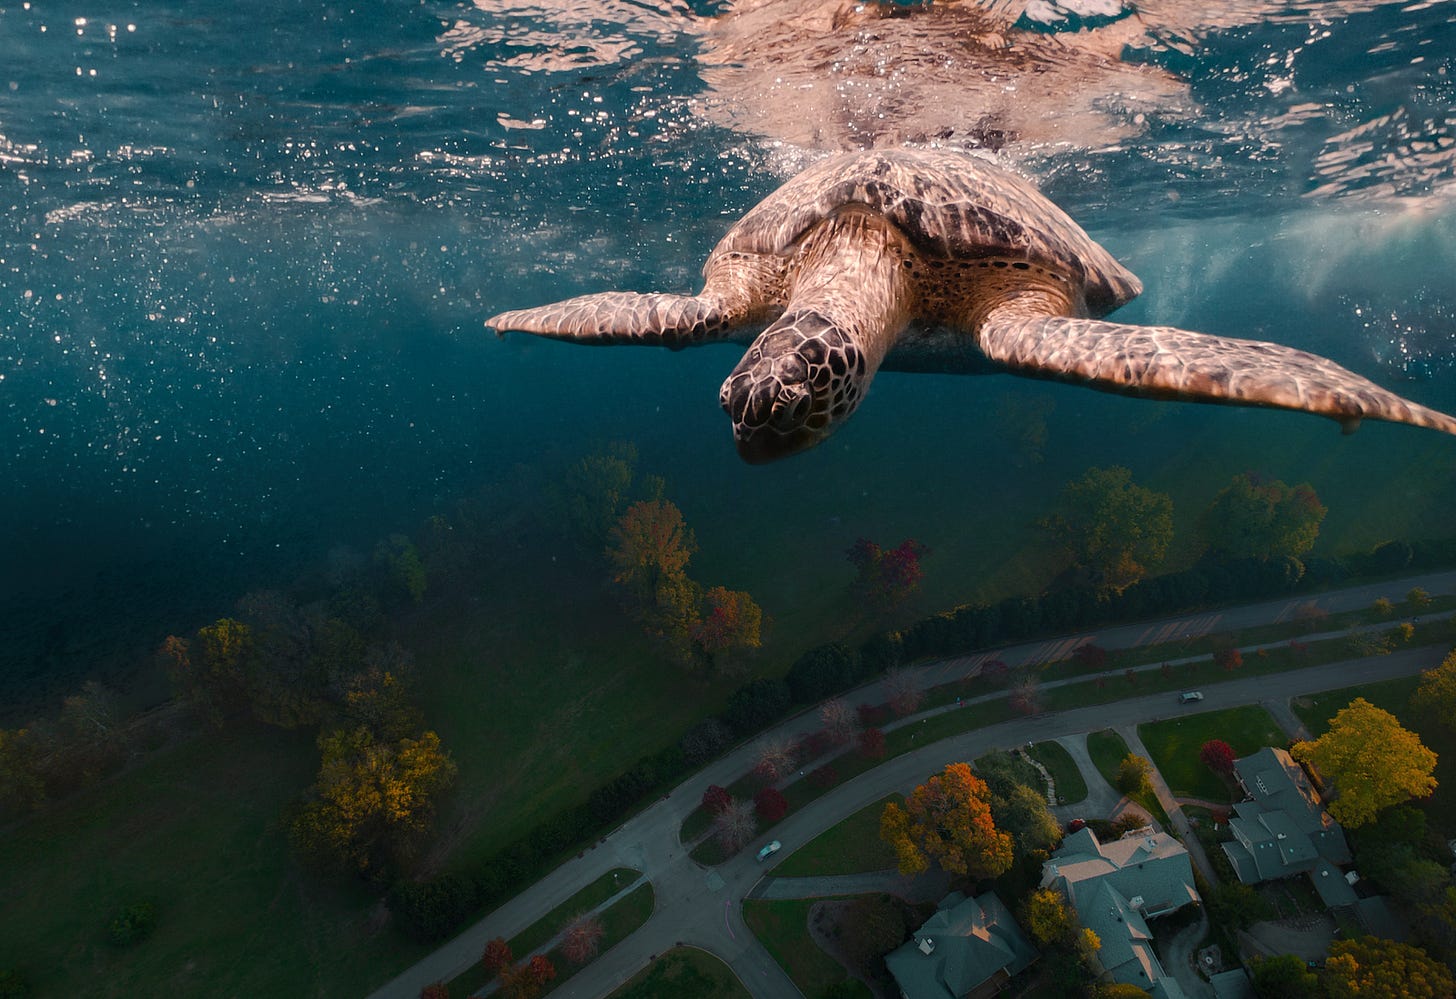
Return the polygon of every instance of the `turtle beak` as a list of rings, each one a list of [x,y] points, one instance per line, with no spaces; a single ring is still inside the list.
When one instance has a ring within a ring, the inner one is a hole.
[[[735,426],[735,443],[738,454],[745,462],[755,465],[767,464],[811,448],[820,442],[822,436],[804,428],[788,434],[781,434],[768,429],[744,434],[739,434],[739,428]]]

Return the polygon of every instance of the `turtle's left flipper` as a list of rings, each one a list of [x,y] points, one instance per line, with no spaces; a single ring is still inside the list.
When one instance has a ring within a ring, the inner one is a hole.
[[[1021,375],[1083,383],[1100,390],[1142,397],[1279,408],[1309,412],[1337,420],[1348,434],[1365,418],[1424,426],[1456,435],[1456,419],[1402,398],[1323,357],[1277,344],[1202,334],[1169,327],[1143,327],[1096,320],[1032,315],[1010,309],[991,315],[981,326],[978,341],[986,356]]]
[[[585,344],[608,345],[628,344],[655,345],[679,348],[728,338],[729,317],[713,297],[611,292],[579,297],[532,309],[505,312],[486,320],[485,325],[503,334],[509,331],[518,331]]]

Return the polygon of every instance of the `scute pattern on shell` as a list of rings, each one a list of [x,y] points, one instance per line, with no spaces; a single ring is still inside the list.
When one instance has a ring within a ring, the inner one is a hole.
[[[863,206],[895,223],[921,254],[932,259],[1020,258],[1066,274],[1083,291],[1090,314],[1101,317],[1140,294],[1141,283],[1028,181],[988,160],[976,159],[974,170],[968,170],[966,153],[933,150],[893,149],[835,156],[809,167],[762,201],[733,226],[715,248],[704,271],[721,255],[731,253],[790,254],[803,235],[830,215],[852,206]]]

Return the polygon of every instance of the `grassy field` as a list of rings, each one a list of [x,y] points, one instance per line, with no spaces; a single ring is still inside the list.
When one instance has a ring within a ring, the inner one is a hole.
[[[1086,741],[1089,755],[1094,765],[1107,783],[1113,787],[1117,786],[1118,767],[1130,751],[1123,737],[1111,729],[1088,733]]]
[[[1245,756],[1265,746],[1284,746],[1289,739],[1267,711],[1255,704],[1139,725],[1138,732],[1151,757],[1175,796],[1198,798],[1219,803],[1230,802],[1238,791],[1234,785],[1212,771],[1198,759],[1202,744],[1211,739],[1221,739],[1229,743],[1237,757]]]
[[[880,816],[886,804],[892,801],[903,804],[903,795],[892,795],[867,806],[824,832],[797,850],[773,869],[775,877],[794,877],[858,873],[883,870],[895,867],[897,861],[894,851],[879,838]]]
[[[743,902],[743,916],[750,929],[792,979],[805,996],[815,996],[849,978],[844,968],[815,944],[808,931],[808,914],[817,899],[771,900],[750,899]],[[860,984],[866,996],[870,993]]]
[[[696,999],[750,999],[750,994],[727,965],[711,954],[693,947],[681,946],[666,952],[645,969],[611,994],[609,999],[682,999],[687,996]]]
[[[1060,803],[1070,805],[1079,803],[1087,797],[1088,789],[1082,774],[1070,754],[1059,742],[1046,741],[1035,744],[1028,749],[1029,754],[1043,765],[1052,776]]]
[[[22,969],[39,995],[266,995],[285,990],[319,996],[354,997],[429,948],[407,946],[381,934],[368,915],[376,897],[355,882],[334,886],[298,868],[279,817],[287,803],[311,782],[317,763],[311,735],[238,725],[160,751],[133,770],[6,829],[0,840],[0,882],[6,887],[6,904],[0,907],[0,966]],[[127,949],[112,947],[105,938],[108,922],[120,908],[141,900],[154,900],[159,914],[154,935]]]

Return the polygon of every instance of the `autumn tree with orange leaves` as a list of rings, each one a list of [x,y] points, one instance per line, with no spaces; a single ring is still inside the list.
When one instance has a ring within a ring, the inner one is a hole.
[[[613,581],[622,588],[634,612],[649,633],[665,639],[678,651],[686,651],[692,628],[697,621],[701,588],[687,576],[686,568],[697,547],[695,536],[686,524],[678,507],[666,500],[644,500],[631,505],[609,533],[609,545],[606,554],[613,569]]]
[[[881,814],[880,837],[896,851],[900,874],[913,875],[926,871],[932,861],[946,871],[978,879],[997,877],[1010,868],[1013,860],[1012,836],[996,828],[991,812],[989,788],[965,762],[947,764],[943,771],[915,788],[903,808],[891,801]]]

